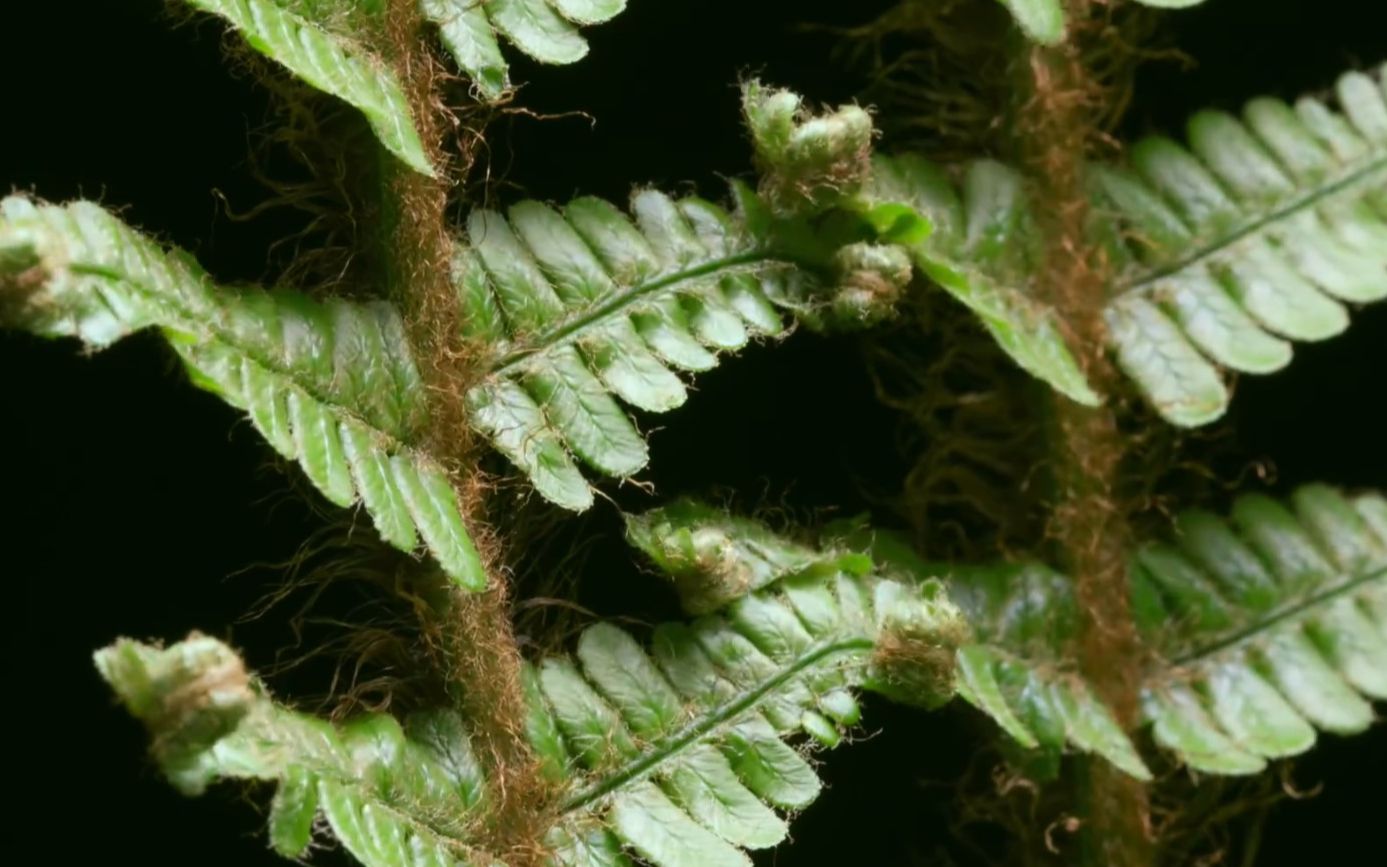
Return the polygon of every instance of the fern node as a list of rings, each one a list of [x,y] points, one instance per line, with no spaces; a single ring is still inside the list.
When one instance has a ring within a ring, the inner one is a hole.
[[[848,104],[816,117],[805,111],[799,96],[787,90],[768,88],[755,80],[743,84],[742,98],[744,119],[750,132],[757,164],[762,176],[762,193],[775,209],[788,213],[818,212],[857,196],[870,173],[870,152],[874,131],[870,115],[862,108]]]
[[[253,699],[249,678],[240,658],[220,641],[195,633],[169,648],[154,647],[123,639],[93,655],[97,668],[132,715],[144,723],[151,733],[152,751],[173,784],[188,794],[199,794],[206,782],[199,766],[206,752],[237,728],[250,709]]]
[[[960,610],[948,600],[941,583],[928,580],[916,590],[921,598],[919,604],[908,606],[893,606],[885,616],[871,663],[871,687],[896,701],[933,710],[947,702],[955,696],[956,668],[955,659],[959,648],[969,640],[970,630]]]

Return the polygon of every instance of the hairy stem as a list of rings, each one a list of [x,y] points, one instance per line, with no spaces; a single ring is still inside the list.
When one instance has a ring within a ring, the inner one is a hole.
[[[449,687],[465,715],[487,771],[490,807],[480,830],[482,847],[512,867],[539,863],[543,856],[541,843],[553,800],[525,737],[526,709],[522,684],[522,659],[513,631],[508,588],[498,564],[497,544],[483,521],[486,487],[476,468],[475,444],[466,421],[463,395],[478,373],[475,364],[481,353],[462,339],[460,310],[449,267],[453,249],[445,217],[448,201],[448,165],[441,144],[449,115],[437,91],[441,72],[429,49],[416,0],[390,0],[383,23],[381,46],[403,82],[417,127],[438,177],[432,178],[413,171],[383,151],[379,153],[381,197],[378,257],[386,288],[403,313],[407,333],[428,393],[428,428],[420,434],[427,449],[447,467],[466,520],[493,580],[485,593],[470,593],[451,587],[434,597],[425,627],[441,654]]]
[[[1094,143],[1103,94],[1085,65],[1079,42],[1092,13],[1090,0],[1070,0],[1070,40],[1054,48],[1028,47],[1023,61],[1028,99],[1019,111],[1019,129],[1047,244],[1039,288],[1061,314],[1072,346],[1091,383],[1109,395],[1117,377],[1104,351],[1106,343],[1103,315],[1110,272],[1100,250],[1087,240],[1088,202],[1083,183],[1083,164]],[[1082,615],[1082,633],[1075,651],[1081,670],[1129,731],[1138,723],[1139,673],[1143,650],[1130,609],[1126,570],[1129,529],[1123,502],[1118,494],[1124,444],[1111,403],[1091,408],[1054,395],[1051,458],[1055,485],[1050,530],[1068,573],[1072,575]],[[1090,761],[1083,770],[1084,863],[1109,867],[1141,867],[1151,862],[1148,800],[1144,785],[1101,761]]]

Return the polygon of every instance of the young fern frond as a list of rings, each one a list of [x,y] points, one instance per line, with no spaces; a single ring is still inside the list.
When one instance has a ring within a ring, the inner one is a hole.
[[[719,614],[655,627],[648,652],[619,627],[600,622],[584,630],[573,655],[549,658],[526,670],[530,743],[558,792],[547,842],[551,864],[587,867],[628,864],[623,847],[657,867],[717,867],[750,864],[742,850],[772,847],[786,837],[787,825],[775,810],[801,810],[816,798],[821,785],[803,754],[786,740],[807,733],[812,743],[833,748],[861,715],[853,691],[870,688],[932,708],[950,698],[948,662],[963,627],[936,584],[905,583],[837,568],[826,560],[738,599]],[[459,717],[444,708],[399,721],[378,713],[336,727],[273,703],[226,645],[201,635],[164,649],[124,640],[96,654],[98,667],[129,709],[151,729],[156,757],[175,786],[194,795],[219,778],[266,779],[279,783],[270,818],[271,842],[288,858],[304,853],[319,812],[342,844],[367,867],[414,867],[493,863],[505,854],[480,851],[476,829],[488,811],[486,784]],[[921,675],[922,658],[941,665]]]
[[[615,398],[647,412],[666,412],[684,403],[686,390],[676,371],[703,371],[717,364],[716,352],[739,350],[753,337],[782,332],[781,307],[818,326],[854,327],[882,314],[910,278],[910,260],[890,242],[899,234],[928,234],[923,218],[844,195],[802,201],[793,216],[774,212],[773,205],[735,183],[736,213],[696,197],[677,199],[647,188],[632,195],[632,219],[604,200],[582,196],[559,210],[536,201],[521,201],[504,214],[482,208],[472,213],[455,261],[455,279],[469,337],[491,350],[481,381],[466,395],[473,425],[528,476],[542,497],[567,509],[586,510],[594,496],[571,456],[604,475],[623,479],[645,467],[647,445]],[[814,187],[818,168],[858,157],[865,165],[871,134],[871,123],[860,109],[848,107],[822,117],[787,123],[796,145],[769,156],[758,150],[764,177],[797,189]],[[844,134],[842,119],[861,116]]]
[[[1248,373],[1267,373],[1281,368],[1291,360],[1291,341],[1322,340],[1341,333],[1349,324],[1345,306],[1387,299],[1387,65],[1375,77],[1351,71],[1337,81],[1338,114],[1316,99],[1304,97],[1292,107],[1269,97],[1248,102],[1240,119],[1215,110],[1198,113],[1188,122],[1189,150],[1164,137],[1149,138],[1131,147],[1128,168],[1103,167],[1093,177],[1098,203],[1118,224],[1105,228],[1122,239],[1107,244],[1117,269],[1107,316],[1118,362],[1162,415],[1175,424],[1191,426],[1210,422],[1226,412],[1228,395],[1217,368],[1221,366]]]
[[[1039,264],[1041,236],[1031,222],[1022,177],[996,161],[980,160],[968,168],[960,194],[944,171],[918,155],[890,157],[870,153],[871,117],[851,105],[819,118],[805,115],[800,97],[788,91],[768,89],[753,81],[743,87],[744,113],[763,175],[762,194],[769,210],[795,215],[826,208],[845,208],[872,215],[882,233],[874,246],[852,245],[843,249],[876,257],[900,256],[901,285],[909,281],[912,269],[919,269],[974,312],[1003,350],[1024,369],[1080,403],[1095,405],[1101,400],[1086,381],[1061,334],[1055,312],[1022,290]],[[908,220],[893,226],[891,222],[912,215],[921,231]]]
[[[701,199],[676,200],[650,189],[633,196],[634,222],[604,200],[587,197],[571,201],[561,212],[535,201],[520,202],[503,215],[487,210],[474,211],[468,222],[469,244],[457,257],[457,283],[469,333],[492,349],[485,376],[466,396],[473,424],[527,475],[544,498],[579,511],[592,503],[592,492],[571,458],[570,451],[598,473],[623,478],[645,467],[646,444],[613,396],[645,411],[664,412],[683,404],[687,391],[674,370],[699,371],[716,365],[715,352],[742,348],[754,334],[773,335],[782,329],[781,317],[771,299],[778,252],[743,233],[724,210]]]
[[[328,29],[296,11],[288,0],[183,0],[195,8],[216,15],[229,22],[255,50],[278,63],[315,88],[339,98],[361,111],[384,147],[416,171],[433,177],[434,170],[423,148],[410,108],[398,81],[385,62],[343,34]]]
[[[1067,16],[1065,10],[1065,0],[997,0],[1010,11],[1020,29],[1032,41],[1046,45],[1057,45],[1065,39],[1067,27]],[[1199,5],[1206,0],[1135,0],[1143,5],[1159,8],[1174,9],[1187,8]]]
[[[690,498],[682,498],[656,509],[626,517],[627,539],[672,580],[683,610],[696,616],[721,608],[742,596],[823,562],[856,574],[864,574],[873,568],[870,557],[849,551],[818,550],[776,534],[760,522],[731,515]]]
[[[1350,498],[1324,485],[1307,485],[1293,492],[1288,506],[1258,493],[1238,497],[1229,520],[1198,509],[1180,514],[1173,539],[1139,547],[1128,566],[1133,611],[1152,654],[1141,681],[1142,712],[1157,741],[1194,770],[1218,774],[1252,774],[1264,768],[1267,760],[1301,753],[1314,745],[1317,729],[1342,734],[1364,731],[1374,719],[1369,699],[1387,699],[1387,499],[1372,493]],[[892,563],[918,575],[946,575],[949,597],[964,611],[977,639],[957,652],[958,694],[990,715],[1021,745],[1056,752],[1066,743],[1104,756],[1133,776],[1147,777],[1144,765],[1105,709],[1091,700],[1064,652],[1077,635],[1078,613],[1070,580],[1045,567],[1029,564],[984,568],[931,567],[896,553]]]
[[[1366,304],[1387,298],[1387,72],[1387,66],[1376,77],[1348,72],[1337,85],[1340,114],[1308,96],[1291,107],[1270,97],[1251,100],[1241,121],[1223,112],[1204,111],[1190,120],[1190,150],[1159,136],[1133,145],[1127,166],[1090,165],[1088,178],[1094,205],[1093,234],[1113,268],[1105,315],[1110,347],[1120,367],[1163,418],[1181,427],[1208,424],[1225,414],[1230,398],[1219,367],[1246,373],[1270,373],[1290,363],[1292,340],[1323,340],[1342,332],[1349,325],[1345,304]],[[1061,336],[1053,312],[1029,292],[1043,252],[1030,203],[1017,172],[991,160],[976,161],[961,170],[958,188],[945,171],[917,156],[875,157],[868,195],[911,205],[934,223],[934,235],[909,249],[919,269],[975,312],[1000,345],[1020,366],[1080,403],[1098,403]]]
[[[1023,179],[1017,171],[994,160],[979,160],[965,167],[958,188],[941,168],[918,155],[874,156],[868,197],[905,203],[927,217],[935,228],[928,240],[908,248],[918,269],[973,312],[995,341],[1020,367],[1080,404],[1095,405],[1101,400],[1088,383],[1062,335],[1055,312],[1025,291],[1031,274],[1041,266],[1043,240],[1029,212]]]
[[[1131,570],[1136,617],[1165,661],[1147,678],[1143,705],[1158,742],[1178,753],[1191,767],[1214,773],[1249,773],[1262,769],[1266,759],[1299,753],[1314,744],[1316,729],[1342,734],[1362,732],[1374,721],[1369,699],[1387,699],[1387,500],[1375,493],[1348,498],[1325,485],[1298,488],[1286,506],[1262,495],[1244,495],[1234,504],[1230,523],[1204,512],[1186,512],[1179,521],[1180,534],[1172,545],[1144,547]]]
[[[419,537],[449,576],[465,588],[481,589],[487,581],[443,467],[413,444],[426,420],[422,386],[397,313],[386,303],[318,302],[296,293],[221,289],[184,251],[166,251],[95,204],[81,201],[59,208],[16,195],[0,202],[0,320],[47,337],[73,336],[98,349],[142,328],[158,327],[185,364],[194,383],[247,412],[254,426],[281,455],[298,462],[311,482],[330,501],[345,508],[361,501],[384,539],[401,550],[413,551]]]
[[[500,50],[498,36],[503,36],[523,53],[544,63],[571,64],[587,55],[588,44],[578,31],[579,26],[606,22],[625,10],[627,0],[419,0],[420,8],[427,18],[437,25],[442,41],[460,67],[472,80],[483,97],[495,100],[510,89],[508,67]]]

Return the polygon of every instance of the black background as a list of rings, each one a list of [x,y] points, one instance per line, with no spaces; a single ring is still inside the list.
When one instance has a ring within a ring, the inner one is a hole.
[[[227,789],[196,801],[174,795],[144,759],[144,735],[110,700],[90,665],[90,651],[120,635],[174,639],[193,627],[234,638],[251,634],[227,629],[275,580],[275,568],[323,520],[286,482],[238,415],[187,384],[158,340],[142,335],[88,360],[73,345],[0,334],[5,503],[3,574],[20,622],[11,617],[8,698],[9,840],[73,863],[270,864],[256,811]],[[260,277],[268,244],[286,229],[281,215],[241,224],[224,218],[213,189],[242,209],[264,195],[245,172],[247,130],[264,119],[265,97],[249,78],[228,74],[219,57],[220,27],[205,23],[170,30],[156,0],[30,3],[20,19],[7,9],[0,33],[1,183],[59,200],[83,194],[124,209],[126,219],[190,250],[223,280]],[[621,200],[636,181],[717,194],[717,175],[743,173],[748,165],[733,85],[749,71],[827,101],[850,98],[860,83],[828,61],[829,37],[792,30],[791,20],[856,24],[886,4],[816,0],[633,0],[626,16],[589,33],[593,55],[568,70],[516,64],[523,105],[546,113],[585,110],[597,121],[506,119],[492,131],[492,170],[516,187],[545,199],[589,192]],[[893,416],[873,402],[859,355],[848,341],[798,335],[784,346],[757,349],[701,378],[689,408],[661,420],[652,442],[652,478],[664,495],[726,487],[802,509],[865,507],[864,491],[891,485],[903,468],[893,449]],[[1177,130],[1184,116],[1201,105],[1232,107],[1256,92],[1287,96],[1327,86],[1345,66],[1387,60],[1387,7],[1373,0],[1212,0],[1202,9],[1167,16],[1180,47],[1199,62],[1193,71],[1156,63],[1140,74],[1127,131]],[[934,857],[950,813],[947,791],[925,787],[958,775],[980,735],[972,716],[952,711],[929,718],[869,701],[867,738],[825,764],[828,791],[794,826],[794,842],[757,859],[782,865],[949,863]],[[1387,304],[1359,312],[1346,337],[1299,349],[1288,372],[1241,381],[1231,419],[1243,454],[1275,465],[1274,490],[1312,479],[1387,488]],[[1320,797],[1276,808],[1257,864],[1288,865],[1373,850],[1387,809],[1387,728],[1350,740],[1329,737],[1295,768],[1297,785],[1325,784]],[[617,541],[615,512],[601,509],[556,532],[558,540],[598,534],[582,586],[598,607],[625,614],[653,593]],[[246,642],[251,664],[265,664],[275,648]]]

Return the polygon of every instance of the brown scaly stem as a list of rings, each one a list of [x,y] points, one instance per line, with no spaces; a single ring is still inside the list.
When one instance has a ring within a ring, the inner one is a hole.
[[[1106,336],[1104,320],[1108,265],[1087,236],[1089,209],[1082,176],[1083,162],[1092,149],[1102,93],[1087,69],[1078,43],[1093,12],[1091,0],[1070,0],[1071,39],[1056,47],[1027,47],[1023,64],[1029,97],[1019,111],[1019,130],[1047,249],[1039,289],[1061,314],[1071,345],[1090,381],[1102,393],[1110,394],[1117,377],[1105,352]],[[1087,408],[1056,394],[1053,398],[1051,457],[1055,485],[1050,530],[1068,574],[1072,575],[1082,618],[1082,634],[1074,650],[1082,673],[1129,732],[1137,725],[1142,646],[1131,614],[1126,571],[1129,529],[1127,514],[1118,493],[1124,444],[1111,403]],[[1144,785],[1096,759],[1083,765],[1082,806],[1084,863],[1106,867],[1144,867],[1152,862],[1148,797]]]
[[[474,374],[477,351],[462,339],[459,307],[448,269],[453,250],[445,216],[448,200],[448,161],[440,145],[449,115],[438,93],[439,68],[426,42],[417,0],[390,0],[381,36],[383,50],[401,78],[425,148],[439,176],[433,179],[413,171],[385,152],[380,153],[380,266],[389,294],[402,310],[406,331],[428,393],[428,425],[421,435],[427,449],[447,467],[468,525],[491,576],[489,588],[480,594],[450,588],[434,596],[424,627],[441,654],[449,686],[464,714],[486,770],[489,787],[488,810],[479,827],[479,847],[513,867],[539,863],[554,799],[525,737],[526,709],[522,684],[522,659],[513,631],[508,589],[500,568],[496,541],[483,521],[486,488],[476,469],[475,446],[466,421],[463,397]]]

